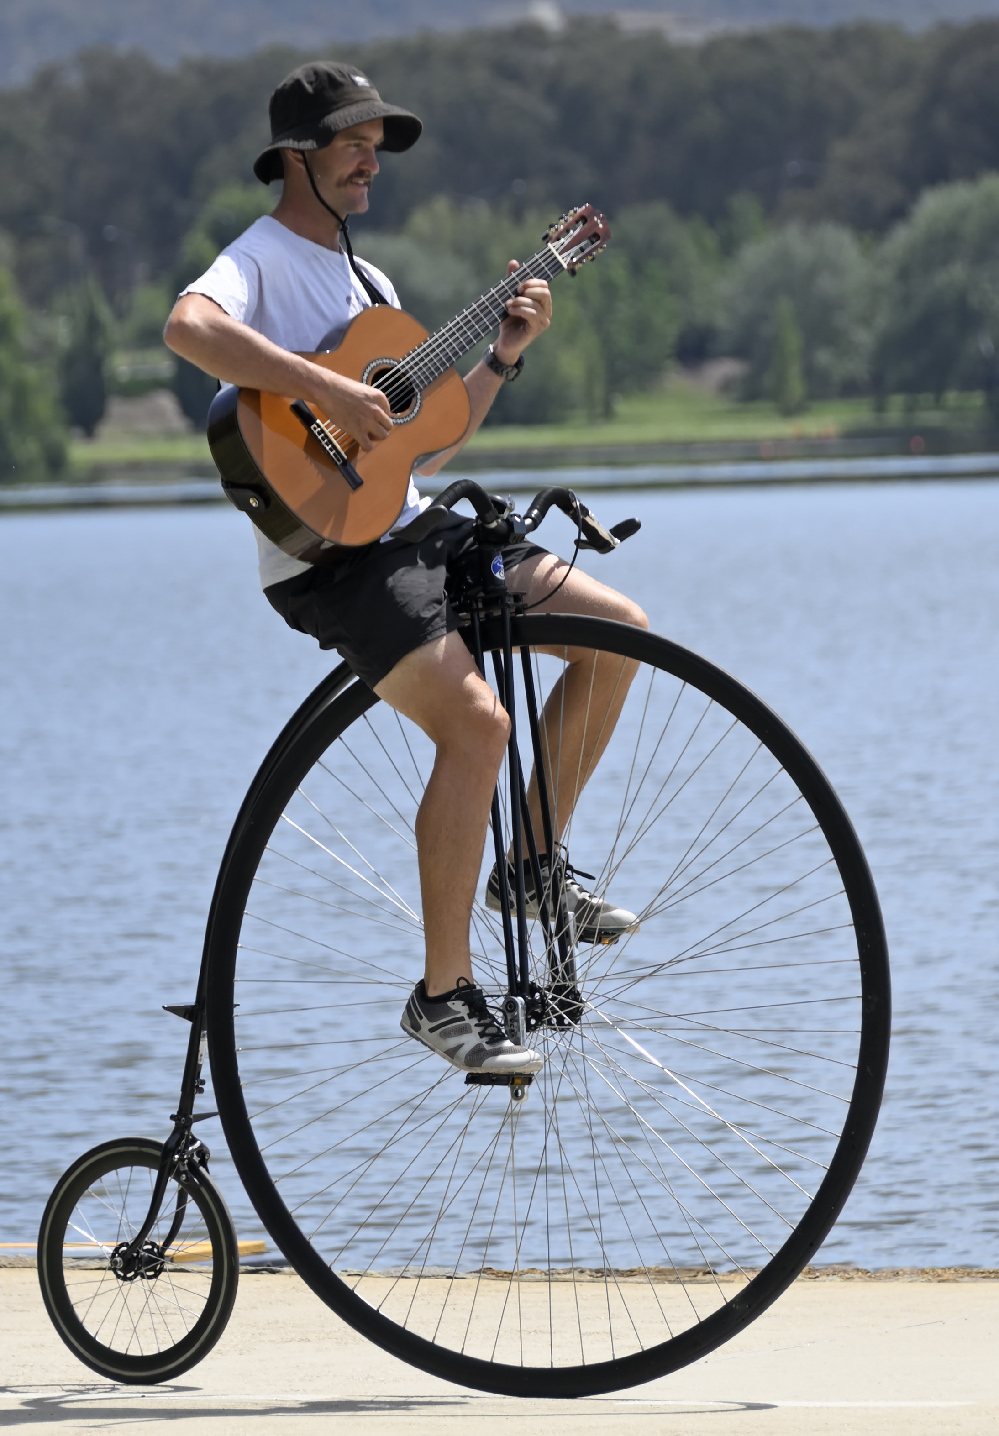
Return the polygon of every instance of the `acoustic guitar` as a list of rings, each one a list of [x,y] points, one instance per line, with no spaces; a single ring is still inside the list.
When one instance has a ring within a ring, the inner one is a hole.
[[[393,527],[404,506],[411,471],[420,459],[458,443],[470,421],[467,393],[454,363],[498,326],[519,286],[530,276],[550,281],[565,270],[572,274],[606,245],[611,233],[605,217],[587,204],[560,219],[546,232],[542,249],[432,335],[407,313],[383,304],[368,308],[353,320],[336,350],[305,356],[314,362],[383,391],[390,401],[393,430],[370,451],[362,451],[353,437],[320,412],[298,399],[227,385],[218,392],[209,412],[208,441],[226,494],[284,553],[315,564],[344,547],[357,547],[379,539]]]

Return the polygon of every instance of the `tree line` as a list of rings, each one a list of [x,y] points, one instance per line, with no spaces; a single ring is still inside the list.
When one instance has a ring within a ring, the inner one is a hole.
[[[724,38],[694,50],[672,47],[654,36],[629,37],[594,21],[557,34],[519,30],[413,39],[354,48],[351,55],[383,90],[424,116],[426,134],[411,154],[385,157],[369,220],[355,226],[357,249],[391,274],[405,305],[433,327],[497,279],[507,256],[534,251],[542,228],[570,200],[588,198],[607,210],[615,227],[612,246],[576,285],[559,284],[559,324],[532,356],[532,379],[505,390],[495,419],[533,423],[578,410],[609,414],[617,396],[654,381],[671,362],[728,352],[745,358],[744,397],[770,395],[789,408],[832,393],[941,393],[953,387],[996,391],[998,208],[999,118],[992,76],[999,53],[999,23],[986,22],[913,36],[887,26],[858,25],[825,32],[790,29]],[[10,273],[0,293],[0,363],[56,379],[64,412],[86,432],[102,411],[112,345],[152,346],[174,293],[277,196],[245,177],[266,132],[266,95],[301,55],[271,49],[242,61],[187,61],[167,71],[139,57],[93,51],[0,98],[0,263]],[[203,416],[208,386],[182,365],[174,383],[189,415]],[[57,443],[16,464],[22,478],[58,464]]]
[[[345,49],[384,93],[423,116],[426,133],[411,153],[385,157],[371,222],[393,232],[434,195],[557,213],[568,203],[589,200],[612,215],[627,206],[663,199],[679,214],[722,224],[734,195],[754,195],[768,215],[831,220],[882,233],[906,213],[923,188],[999,169],[999,24],[996,20],[911,34],[891,26],[858,24],[821,32],[791,27],[723,37],[700,47],[675,47],[656,34],[624,35],[609,23],[578,21],[559,34],[529,28],[418,37]],[[28,85],[0,91],[0,228],[14,239],[18,285],[29,304],[43,303],[81,269],[95,271],[109,296],[130,286],[137,266],[156,278],[172,270],[180,244],[208,200],[230,181],[252,182],[249,164],[267,138],[266,101],[275,83],[305,56],[273,47],[241,60],[192,59],[166,70],[142,55],[96,50],[40,71]]]

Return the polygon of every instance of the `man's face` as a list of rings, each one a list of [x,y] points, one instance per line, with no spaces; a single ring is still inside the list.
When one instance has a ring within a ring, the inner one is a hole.
[[[319,191],[334,210],[343,215],[362,213],[368,209],[368,193],[373,177],[378,171],[377,151],[383,143],[384,129],[382,120],[374,120],[353,126],[336,134],[328,146],[309,155],[309,162]]]

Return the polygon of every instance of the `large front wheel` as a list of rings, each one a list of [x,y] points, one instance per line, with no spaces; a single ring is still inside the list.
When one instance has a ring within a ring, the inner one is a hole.
[[[414,817],[434,756],[424,737],[359,683],[330,682],[288,725],[251,788],[224,857],[209,927],[209,1026],[214,1084],[230,1148],[245,1186],[271,1236],[316,1292],[354,1327],[399,1357],[449,1380],[497,1392],[558,1397],[608,1391],[664,1374],[709,1352],[761,1313],[813,1256],[848,1196],[874,1129],[888,1057],[888,962],[876,894],[858,842],[835,793],[801,744],[762,702],[723,672],[674,644],[613,622],[535,615],[515,622],[514,637],[548,703],[541,749],[551,786],[565,792],[570,723],[566,700],[598,653],[601,697],[582,704],[583,745],[603,752],[563,829],[566,854],[588,888],[638,916],[639,927],[612,943],[576,946],[579,1003],[567,1021],[564,1001],[530,1036],[547,1061],[522,1102],[503,1087],[475,1085],[401,1033],[398,1018],[424,962]],[[493,844],[487,844],[473,926],[476,973],[497,1005],[507,989],[501,922],[483,902]],[[530,927],[532,978],[541,996],[552,987],[551,952],[539,921]],[[528,714],[518,707],[518,730],[529,770]],[[485,626],[486,659],[501,643],[497,624]]]

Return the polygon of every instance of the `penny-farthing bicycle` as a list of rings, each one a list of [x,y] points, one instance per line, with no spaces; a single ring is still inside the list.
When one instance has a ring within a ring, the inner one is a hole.
[[[467,479],[451,485],[416,523],[426,529],[462,496],[476,507],[480,562],[458,597],[467,641],[514,721],[472,926],[476,974],[513,1035],[544,1051],[545,1067],[535,1078],[469,1078],[402,1034],[398,1018],[423,961],[414,817],[434,755],[428,742],[341,665],[305,701],[269,751],[238,813],[215,886],[195,1002],[172,1010],[192,1022],[182,1092],[169,1139],[108,1141],[73,1164],[52,1193],[39,1234],[39,1274],[48,1310],[65,1341],[91,1368],[121,1381],[165,1381],[195,1364],[219,1338],[231,1310],[239,1266],[234,1233],[194,1128],[206,1032],[218,1110],[237,1170],[268,1233],[312,1290],[359,1332],[409,1363],[453,1381],[493,1392],[555,1397],[607,1392],[663,1375],[709,1352],[760,1315],[812,1258],[846,1201],[873,1132],[885,1077],[889,1032],[888,959],[876,892],[849,819],[814,760],[763,702],[711,663],[664,639],[610,621],[526,613],[496,560],[504,543],[533,530],[554,503],[577,521],[578,541],[607,552],[638,525],[607,531],[566,489],[546,489],[521,517]],[[616,672],[615,699],[587,707],[583,750],[607,746],[594,772],[577,772],[573,812],[551,813],[560,773],[561,683],[571,651]],[[564,883],[574,872],[638,916],[641,926],[612,943],[583,941],[566,906]],[[510,852],[515,879],[494,912],[484,904],[486,874]],[[544,898],[527,908],[522,858]],[[529,793],[543,817],[539,833],[527,817]],[[553,854],[547,884],[538,858]]]

